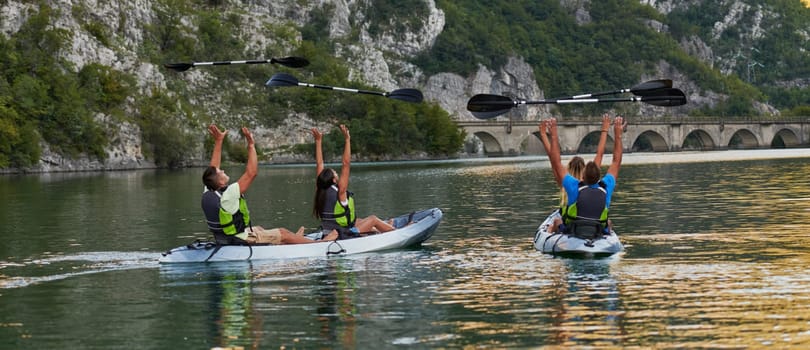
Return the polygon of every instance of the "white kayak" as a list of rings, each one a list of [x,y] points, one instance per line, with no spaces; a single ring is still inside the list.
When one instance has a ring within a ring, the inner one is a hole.
[[[175,248],[163,253],[159,259],[160,263],[212,262],[221,261],[243,261],[247,260],[322,257],[333,255],[344,255],[403,248],[418,245],[430,238],[439,225],[443,215],[442,211],[436,208],[413,212],[412,224],[407,225],[411,212],[394,218],[394,225],[397,229],[385,233],[368,235],[350,239],[304,244],[278,245],[217,245],[212,242],[195,242],[188,245]]]
[[[562,233],[553,233],[547,231],[554,219],[561,217],[559,210],[554,210],[537,229],[534,239],[534,245],[536,250],[555,255],[587,257],[600,257],[609,256],[622,251],[623,246],[615,232],[611,229],[610,234],[593,239],[585,239]]]

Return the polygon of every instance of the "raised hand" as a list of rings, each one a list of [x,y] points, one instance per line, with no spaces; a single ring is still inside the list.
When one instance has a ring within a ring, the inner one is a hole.
[[[225,136],[227,136],[227,131],[225,130],[220,130],[215,124],[211,124],[208,128],[209,132],[213,137],[216,141],[220,141],[224,140]]]
[[[321,141],[323,136],[323,132],[322,134],[317,128],[310,128],[311,132],[316,142],[317,141]]]
[[[247,127],[242,127],[241,130],[243,135],[245,136],[247,143],[248,146],[252,146],[256,143],[254,143],[254,139],[252,134]]]
[[[549,131],[553,138],[556,138],[558,134],[557,122],[556,118],[552,118],[554,117],[548,119]]]
[[[620,116],[616,116],[613,121],[614,125],[614,133],[615,135],[619,135],[623,132],[627,125],[627,122]]]
[[[611,122],[611,120],[608,114],[606,113],[602,115],[602,120],[601,131],[605,131],[605,132],[609,131]]]
[[[549,127],[548,122],[547,120],[543,120],[538,124],[538,128],[541,136],[547,135]]]

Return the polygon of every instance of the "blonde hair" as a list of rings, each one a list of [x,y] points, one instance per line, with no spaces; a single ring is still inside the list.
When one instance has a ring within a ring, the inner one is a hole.
[[[584,159],[578,156],[575,156],[569,160],[567,168],[568,173],[578,180],[582,181],[583,176],[586,165]],[[560,203],[561,207],[567,206],[567,194],[564,188],[562,186],[560,189]]]

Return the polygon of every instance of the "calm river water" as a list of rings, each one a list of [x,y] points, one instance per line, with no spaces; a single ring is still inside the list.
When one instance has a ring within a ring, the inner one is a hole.
[[[603,260],[563,259],[537,253],[532,247],[533,230],[555,205],[558,192],[545,157],[354,165],[351,188],[356,194],[361,215],[392,216],[423,208],[440,207],[446,214],[434,236],[419,248],[343,257],[255,262],[167,266],[156,263],[161,251],[207,236],[199,208],[201,169],[17,176],[0,177],[0,349],[209,349],[217,347],[274,348],[578,348],[809,348],[810,338],[810,150],[708,152],[704,153],[627,154],[610,213],[627,251]],[[315,166],[264,166],[248,197],[254,219],[263,226],[314,227],[317,221],[309,217]],[[228,168],[235,179],[243,167]],[[712,160],[763,157],[756,160]]]

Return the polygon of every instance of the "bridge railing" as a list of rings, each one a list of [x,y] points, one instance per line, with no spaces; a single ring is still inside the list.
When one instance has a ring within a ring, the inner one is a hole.
[[[736,116],[732,117],[714,116],[700,116],[678,117],[674,116],[664,117],[642,117],[637,116],[627,118],[627,122],[635,124],[659,124],[664,123],[681,124],[685,123],[700,124],[754,124],[771,123],[778,124],[787,123],[810,124],[810,116],[787,117],[771,116]],[[601,116],[597,117],[591,116],[576,116],[574,117],[567,117],[557,118],[558,124],[565,125],[593,124],[597,124],[601,123]],[[510,122],[505,119],[501,120],[474,120],[456,121],[460,125],[503,125]],[[539,120],[511,120],[512,125],[535,125],[539,123]]]

